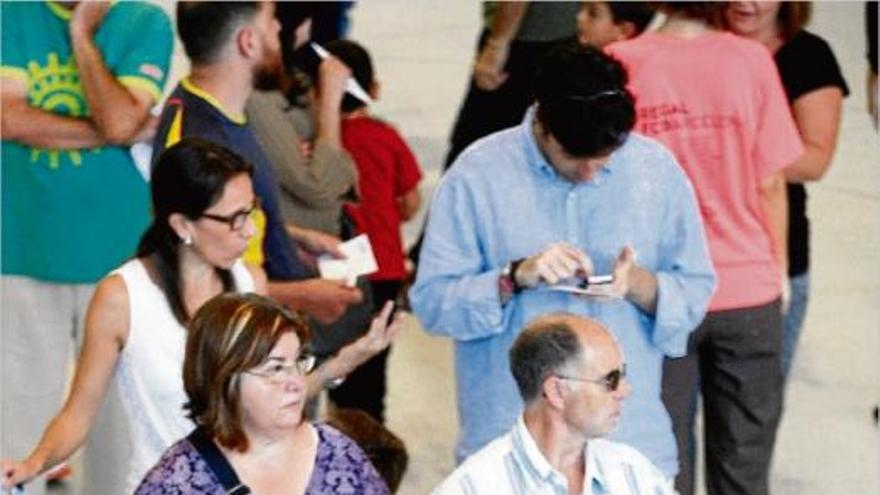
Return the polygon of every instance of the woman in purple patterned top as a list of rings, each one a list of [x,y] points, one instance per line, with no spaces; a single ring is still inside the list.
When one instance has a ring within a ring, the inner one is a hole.
[[[312,425],[303,420],[302,413],[306,398],[305,375],[314,367],[314,357],[301,351],[301,346],[308,339],[309,329],[300,318],[273,301],[257,295],[223,294],[206,303],[196,314],[189,328],[183,374],[188,414],[199,426],[192,434],[171,446],[146,476],[136,491],[136,495],[203,494],[207,495],[340,494],[389,494],[388,487],[362,451],[351,439],[326,424]],[[392,308],[388,304],[377,320],[386,321]]]

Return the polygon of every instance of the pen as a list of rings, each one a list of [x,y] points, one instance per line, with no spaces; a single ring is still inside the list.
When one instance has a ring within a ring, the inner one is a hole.
[[[373,102],[369,95],[367,93],[354,78],[349,77],[346,83],[345,90],[350,94],[356,98],[367,104],[372,104]],[[311,47],[322,60],[332,55],[327,50],[315,42],[311,42]]]

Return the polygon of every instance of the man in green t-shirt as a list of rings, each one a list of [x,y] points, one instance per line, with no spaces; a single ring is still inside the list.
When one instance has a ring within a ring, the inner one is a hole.
[[[168,69],[173,40],[171,23],[161,8],[138,2],[86,2],[70,7],[58,3],[3,2],[0,77],[2,84],[2,291],[2,387],[0,393],[2,408],[2,457],[26,455],[59,405],[66,386],[71,354],[81,338],[86,306],[95,282],[133,253],[149,217],[148,185],[130,157],[130,144],[151,138],[155,125],[149,109],[160,100]],[[113,493],[113,481],[103,475],[112,473],[117,450],[106,451],[101,445],[101,469],[88,470],[87,478],[106,486],[87,493]],[[28,493],[42,493],[44,487],[34,483]]]

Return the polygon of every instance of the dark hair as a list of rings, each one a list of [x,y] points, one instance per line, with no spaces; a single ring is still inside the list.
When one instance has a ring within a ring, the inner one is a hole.
[[[307,20],[314,17],[317,11],[316,2],[304,1],[282,1],[276,3],[276,7],[275,16],[278,20],[281,26],[279,35],[281,43],[281,51],[285,69],[289,71],[294,67],[295,60],[293,43],[295,30]]]
[[[150,185],[152,201],[153,221],[141,238],[137,251],[136,257],[152,257],[159,277],[158,282],[175,317],[182,325],[189,319],[181,296],[182,284],[178,255],[178,251],[181,240],[169,224],[169,217],[174,213],[179,213],[194,221],[219,200],[228,181],[239,174],[253,175],[252,166],[238,155],[222,146],[197,138],[186,138],[167,149],[160,155],[152,172]],[[226,291],[233,290],[232,277],[228,270],[215,268]]]
[[[571,363],[582,355],[582,348],[577,336],[568,321],[569,317],[574,316],[564,313],[558,313],[536,319],[530,322],[514,342],[509,352],[510,368],[523,401],[528,404],[542,395],[542,385],[546,379]]]
[[[803,29],[810,19],[812,12],[812,2],[792,1],[781,1],[777,16],[777,20],[779,31],[784,40],[788,40]]]
[[[727,2],[717,2],[681,1],[665,1],[655,3],[655,8],[669,15],[679,15],[691,19],[696,19],[701,20],[716,28],[722,27],[723,23],[723,11],[727,6]]]
[[[353,440],[364,452],[372,464],[386,483],[391,493],[396,493],[399,487],[408,465],[409,458],[405,444],[400,438],[375,419],[365,412],[359,409],[347,408],[334,408],[327,418],[326,422]]]
[[[608,153],[622,145],[634,125],[636,116],[633,97],[626,88],[627,74],[619,62],[595,48],[572,41],[555,46],[541,59],[535,80],[535,94],[538,105],[537,118],[543,128],[555,138],[567,153],[579,157],[591,157]]]
[[[652,20],[654,16],[654,10],[649,6],[647,2],[611,1],[605,3],[610,11],[615,24],[626,22],[632,23],[636,27],[635,35],[641,34],[645,30]]]
[[[216,62],[227,47],[228,42],[239,26],[252,20],[259,10],[259,2],[219,1],[179,1],[176,10],[177,30],[187,56],[193,64],[204,64]]]
[[[374,70],[370,55],[362,45],[350,40],[335,40],[330,42],[326,46],[327,50],[342,61],[351,71],[354,78],[365,91],[369,91],[374,82]],[[343,112],[350,112],[366,105],[365,103],[347,93],[343,97],[341,108]]]
[[[250,444],[241,426],[239,374],[263,363],[284,334],[294,332],[300,341],[301,348],[308,340],[311,331],[302,318],[271,299],[253,294],[223,293],[211,299],[200,308],[189,325],[183,369],[183,382],[188,401],[184,406],[190,419],[202,427],[224,447],[244,452]]]

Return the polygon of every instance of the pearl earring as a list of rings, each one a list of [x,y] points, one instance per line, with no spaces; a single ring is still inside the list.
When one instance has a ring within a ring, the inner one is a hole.
[[[193,241],[192,242],[192,237],[188,235],[183,240],[183,244],[187,246],[188,246],[192,245]]]

